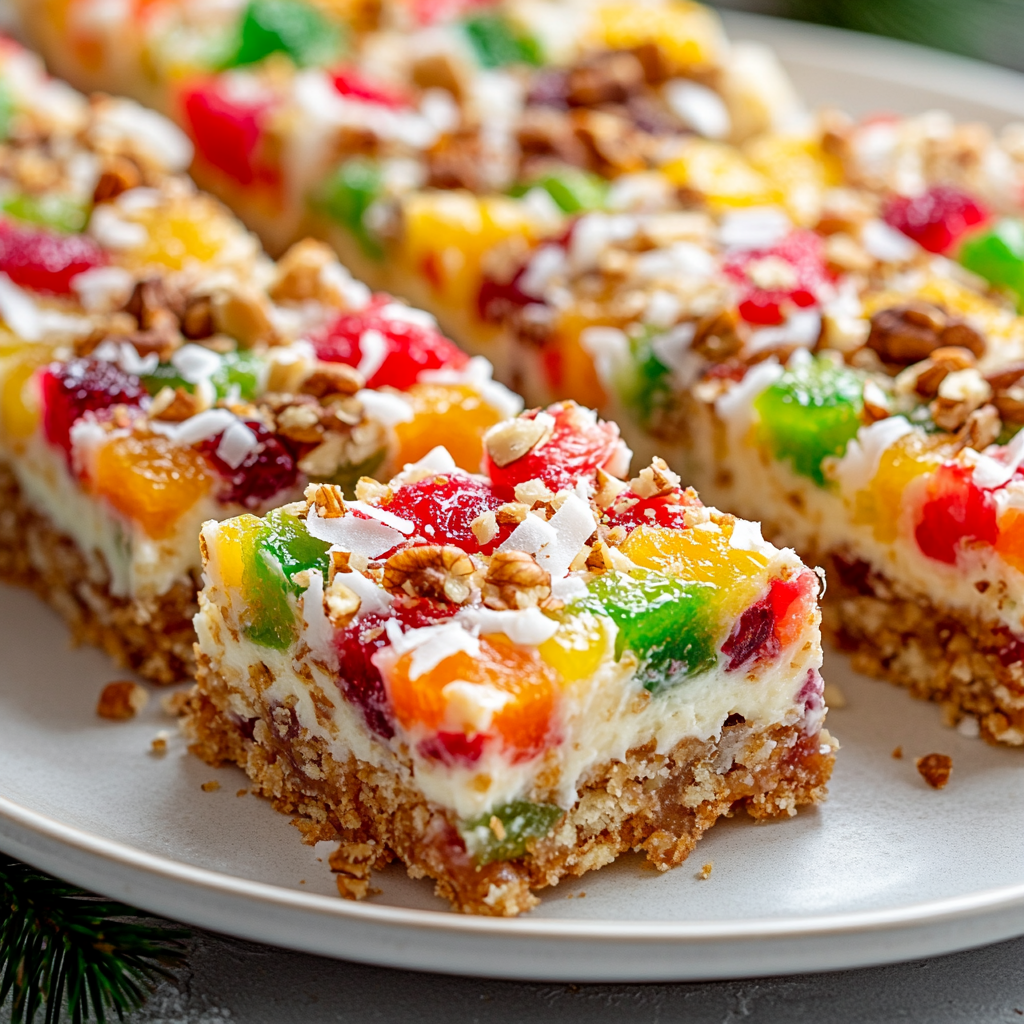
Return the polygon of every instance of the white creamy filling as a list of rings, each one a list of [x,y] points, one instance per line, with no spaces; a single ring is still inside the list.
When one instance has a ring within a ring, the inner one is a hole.
[[[387,742],[371,735],[359,710],[344,700],[328,664],[313,657],[309,648],[322,646],[316,615],[310,617],[306,641],[281,652],[258,645],[222,626],[222,604],[228,604],[230,620],[239,614],[241,594],[227,594],[218,584],[215,558],[205,568],[213,584],[204,594],[196,623],[201,645],[232,688],[232,710],[242,718],[253,718],[263,701],[293,705],[299,725],[325,742],[333,757],[343,764],[351,754],[369,763],[397,771],[430,800],[450,809],[460,818],[471,818],[528,793],[542,771],[545,779],[556,778],[557,803],[570,808],[589,772],[604,762],[624,759],[628,750],[654,740],[658,753],[666,753],[683,739],[707,740],[719,736],[724,722],[731,714],[741,714],[753,728],[794,724],[804,717],[803,701],[797,700],[810,670],[820,668],[822,658],[816,623],[781,657],[750,672],[715,669],[648,698],[635,679],[635,660],[627,653],[618,664],[612,659],[614,628],[608,630],[606,658],[594,676],[564,685],[559,692],[554,730],[559,740],[539,758],[514,765],[498,750],[489,750],[473,765],[451,767],[411,751],[411,764],[402,765]],[[250,682],[249,667],[263,662],[275,676],[270,688],[256,691]],[[778,552],[769,571],[775,576],[783,565],[799,564],[791,552]],[[315,701],[309,675],[334,706],[326,715],[323,698]]]
[[[63,453],[36,436],[21,455],[9,459],[27,503],[47,517],[58,531],[70,537],[86,558],[96,562],[100,555],[110,574],[109,589],[113,596],[139,599],[158,596],[170,590],[178,581],[190,579],[191,570],[201,568],[198,536],[201,525],[207,519],[224,516],[226,510],[209,497],[202,499],[181,516],[172,534],[158,541],[150,537],[139,526],[120,514],[102,499],[84,492],[67,468]]]

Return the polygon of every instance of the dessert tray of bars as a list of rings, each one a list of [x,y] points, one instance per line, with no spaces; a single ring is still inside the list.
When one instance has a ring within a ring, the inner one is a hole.
[[[396,966],[527,978],[655,980],[794,972],[921,957],[1024,933],[1024,790],[1024,192],[1024,87],[1009,73],[832,33],[740,19],[734,42],[711,10],[692,3],[248,0],[244,3],[49,1],[18,4],[20,42],[0,38],[0,724],[0,848],[79,883],[184,921],[291,947]],[[895,53],[935,106],[959,101],[950,81],[1011,98],[962,122],[938,110],[864,111],[841,56],[862,50],[862,74],[900,101]]]

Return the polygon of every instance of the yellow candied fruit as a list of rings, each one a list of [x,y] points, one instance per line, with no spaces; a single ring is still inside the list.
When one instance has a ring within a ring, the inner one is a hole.
[[[565,682],[570,684],[594,676],[608,652],[609,640],[605,622],[600,618],[588,612],[580,614],[567,614],[559,623],[558,631],[548,640],[542,643],[537,650],[545,662],[559,672]]]
[[[460,309],[474,308],[482,277],[481,264],[485,254],[507,239],[517,236],[531,243],[539,234],[538,227],[525,205],[503,196],[478,197],[467,191],[433,191],[408,194],[403,203],[403,258],[417,274],[424,278],[438,297]]]
[[[51,350],[45,346],[20,344],[0,345],[0,424],[4,440],[16,445],[30,437],[37,429],[41,413],[36,371],[51,358]]]
[[[592,35],[610,49],[631,49],[647,44],[655,44],[675,71],[712,67],[720,63],[726,42],[719,18],[708,8],[688,0],[675,0],[661,4],[611,3],[600,6],[594,13]]]
[[[751,604],[764,588],[768,559],[760,553],[731,546],[732,526],[728,521],[720,527],[713,522],[682,530],[642,525],[633,530],[620,547],[621,552],[638,566],[656,570],[683,580],[713,584],[717,589],[720,605],[726,613],[736,613]]]
[[[132,268],[156,264],[175,270],[196,263],[209,263],[216,260],[241,234],[242,229],[218,203],[206,196],[195,195],[175,198],[156,206],[118,212],[122,218],[142,226],[146,232],[145,243],[121,251],[119,261]]]
[[[213,543],[208,545],[208,560],[204,568],[226,591],[242,591],[245,568],[250,560],[255,536],[262,527],[262,521],[254,515],[245,514],[219,524],[215,530]]]
[[[209,492],[212,480],[208,466],[202,455],[193,449],[181,446],[162,436],[142,437],[130,435],[114,438],[100,448],[96,457],[93,484],[95,491],[103,496],[122,514],[138,523],[149,536],[155,539],[164,539],[172,533],[182,514]]]
[[[750,163],[734,148],[727,144],[695,139],[689,141],[680,155],[662,167],[661,171],[671,183],[699,193],[713,210],[777,204],[784,200],[783,191]]]
[[[840,185],[843,179],[842,166],[838,158],[823,151],[820,140],[810,137],[767,133],[752,140],[744,147],[744,153],[753,168],[777,186],[782,193],[784,204],[795,222],[803,226],[814,226],[820,215],[822,196],[826,189]]]
[[[939,439],[921,437],[915,432],[899,439],[882,454],[877,471],[868,488],[859,492],[854,499],[853,521],[858,524],[872,525],[875,538],[882,543],[893,543],[898,536],[903,495],[908,485],[918,477],[936,470],[943,460],[935,451],[943,442]]]
[[[1024,573],[1024,510],[1010,507],[1000,518],[998,525],[998,536],[995,548],[999,555],[1009,564],[1019,571]]]
[[[414,419],[396,426],[397,445],[396,462],[398,466],[417,461],[438,445],[445,446],[460,468],[474,473],[480,471],[483,453],[482,437],[485,432],[503,418],[503,414],[487,402],[474,386],[463,384],[441,384],[421,383],[413,386],[402,395],[413,407]]]

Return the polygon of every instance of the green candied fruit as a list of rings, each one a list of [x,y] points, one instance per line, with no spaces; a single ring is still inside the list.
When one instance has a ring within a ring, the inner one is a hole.
[[[0,201],[0,207],[6,213],[20,220],[50,228],[66,233],[78,233],[84,230],[89,217],[89,207],[84,203],[68,196],[57,194],[32,195],[17,193],[3,197]]]
[[[287,649],[297,637],[295,615],[288,597],[289,593],[298,595],[303,589],[292,577],[302,570],[316,568],[327,578],[329,567],[328,544],[310,536],[302,522],[291,513],[278,509],[268,513],[258,530],[247,536],[247,546],[243,576],[249,619],[244,631],[247,638],[260,645],[279,650]]]
[[[10,136],[10,127],[15,111],[15,105],[8,86],[4,81],[0,80],[0,141],[5,140]]]
[[[519,799],[504,805],[477,818],[461,822],[459,829],[468,851],[480,867],[492,862],[511,860],[523,856],[527,851],[527,840],[544,838],[565,812],[555,805],[533,803]],[[503,827],[505,838],[499,839],[491,825],[492,818],[497,818]]]
[[[283,53],[299,67],[327,64],[341,54],[343,40],[340,26],[327,18],[315,5],[298,0],[250,0],[242,15],[238,30],[237,46],[223,66],[227,68],[254,64],[275,53]]]
[[[221,358],[221,367],[212,374],[210,379],[216,391],[218,398],[228,398],[236,388],[239,397],[248,401],[254,400],[264,389],[266,377],[266,362],[258,356],[246,349],[225,353]]]
[[[828,456],[841,456],[860,426],[863,403],[863,377],[856,371],[837,365],[827,358],[817,357],[809,362],[787,371],[754,401],[761,420],[760,430],[762,438],[776,458],[790,461],[797,472],[812,479],[820,486],[826,485],[821,462]]]
[[[373,259],[382,259],[384,254],[381,244],[364,222],[366,212],[383,193],[383,177],[377,161],[364,157],[353,157],[339,165],[323,187],[321,204],[330,217],[348,229],[356,238],[364,252]]]
[[[654,571],[640,570],[631,575],[618,571],[606,572],[588,583],[588,594],[570,603],[571,611],[586,610],[609,618],[618,626],[615,655],[618,661],[627,649],[635,654],[639,662],[637,676],[646,690],[657,693],[710,669],[717,663],[718,616],[716,602],[717,588],[708,583],[679,580]]]
[[[470,42],[477,60],[482,67],[491,69],[516,64],[541,65],[543,61],[540,46],[536,40],[520,32],[502,15],[494,13],[485,13],[467,19],[462,25]]]
[[[630,362],[620,370],[615,383],[621,399],[642,425],[649,426],[657,413],[668,405],[671,399],[671,371],[659,358],[653,346],[655,336],[646,330],[640,337],[630,339]]]
[[[1024,221],[1004,217],[988,229],[970,236],[962,243],[958,256],[959,261],[964,267],[988,281],[993,286],[1010,290],[1020,310],[1024,311]]]
[[[522,196],[533,188],[540,188],[547,192],[562,211],[569,214],[603,209],[606,204],[609,186],[605,179],[593,173],[567,166],[543,175],[529,182],[515,186],[511,191],[514,196]]]
[[[190,393],[194,393],[194,385],[186,381],[171,363],[159,363],[152,373],[143,375],[139,378],[141,382],[151,396],[156,396],[164,387],[181,388]]]

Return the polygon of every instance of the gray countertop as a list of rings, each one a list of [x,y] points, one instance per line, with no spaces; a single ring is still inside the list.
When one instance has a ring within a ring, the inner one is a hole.
[[[319,958],[197,932],[187,967],[178,973],[176,982],[162,985],[144,1010],[131,1018],[132,1024],[212,1024],[226,1020],[247,1024],[372,1024],[520,1024],[666,1024],[677,1021],[692,1024],[811,1022],[818,1024],[944,1024],[1014,1022],[1024,1018],[1024,938],[940,958],[876,968],[818,975],[708,983],[585,985],[522,983],[412,973]]]

